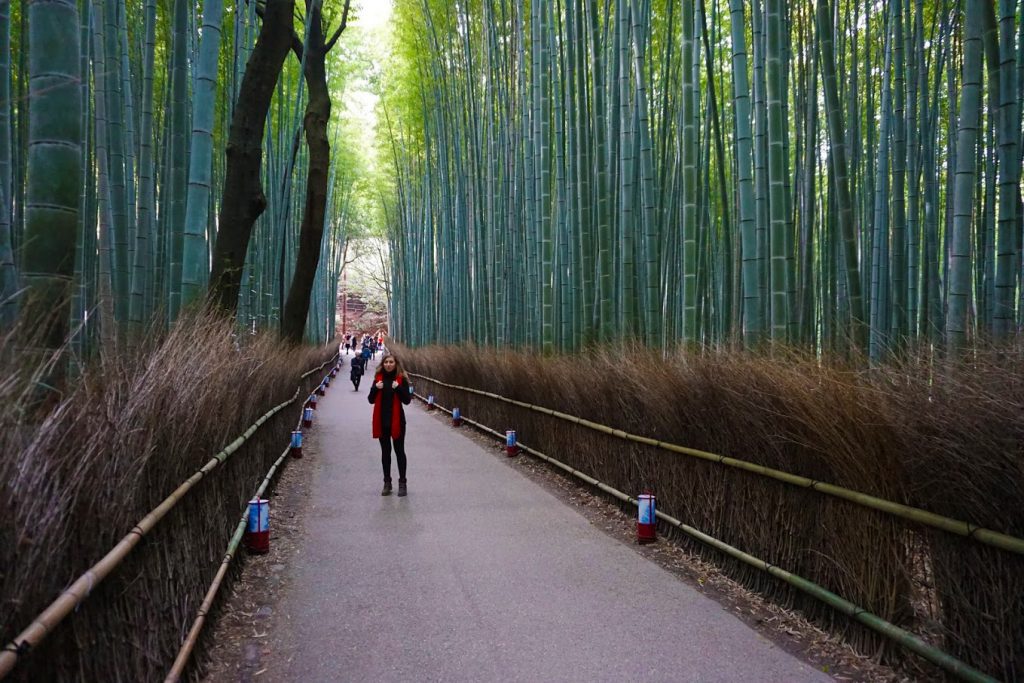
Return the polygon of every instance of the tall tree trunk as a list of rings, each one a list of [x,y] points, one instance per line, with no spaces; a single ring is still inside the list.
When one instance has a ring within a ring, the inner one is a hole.
[[[330,149],[327,131],[331,108],[330,94],[327,86],[325,60],[327,54],[346,25],[349,4],[346,0],[341,26],[331,39],[325,43],[319,0],[308,0],[307,5],[310,25],[305,57],[304,74],[309,94],[304,120],[304,126],[309,155],[305,208],[301,227],[296,265],[281,319],[281,334],[284,339],[295,344],[301,344],[309,310],[311,293],[320,258],[327,202]]]
[[[267,0],[259,37],[247,64],[233,115],[227,150],[227,165],[219,219],[219,229],[214,252],[208,299],[225,312],[233,315],[236,309],[245,257],[255,222],[265,209],[267,203],[260,177],[263,131],[274,90],[284,62],[292,43],[292,18],[295,0]]]

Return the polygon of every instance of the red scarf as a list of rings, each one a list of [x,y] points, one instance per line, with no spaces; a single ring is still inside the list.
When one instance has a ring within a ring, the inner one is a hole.
[[[392,391],[392,398],[393,402],[391,414],[391,428],[390,435],[393,439],[402,437],[401,410],[401,405],[398,393],[401,387],[402,375],[396,374],[395,381],[399,383],[399,389]],[[373,438],[378,439],[384,437],[381,411],[381,407],[383,400],[383,390],[380,390],[375,398],[373,411],[372,426]],[[379,373],[375,375],[374,383],[383,381],[383,374]]]

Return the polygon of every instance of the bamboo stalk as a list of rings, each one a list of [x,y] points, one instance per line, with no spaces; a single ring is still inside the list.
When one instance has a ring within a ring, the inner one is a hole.
[[[446,383],[424,375],[410,372],[406,374],[446,387],[491,398],[568,421],[608,435],[743,470],[803,488],[807,488],[895,516],[975,540],[981,543],[1019,554],[1024,554],[1024,539],[1019,538],[972,524],[835,485],[738,459],[640,436],[548,408],[511,399],[493,393]]]
[[[131,551],[184,496],[201,479],[222,464],[248,440],[259,428],[278,412],[298,399],[301,393],[301,384],[290,399],[279,404],[270,410],[184,482],[161,503],[140,520],[105,556],[79,577],[25,629],[8,644],[0,654],[0,681],[12,670],[22,655],[26,655],[46,637],[73,609],[87,598],[95,586],[101,582],[123,561]],[[302,375],[302,379],[322,369],[336,359],[336,355],[320,366]]]

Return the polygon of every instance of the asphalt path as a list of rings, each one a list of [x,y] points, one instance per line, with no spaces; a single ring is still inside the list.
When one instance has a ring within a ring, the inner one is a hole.
[[[320,401],[308,466],[315,468],[301,544],[290,563],[289,587],[275,609],[275,654],[258,679],[265,681],[768,681],[827,681],[829,677],[784,651],[675,576],[596,527],[541,486],[509,467],[496,449],[488,450],[428,412],[418,400],[406,408],[409,496],[380,496],[382,477],[378,444],[371,437],[371,408],[366,399],[372,375],[354,393],[345,371]]]

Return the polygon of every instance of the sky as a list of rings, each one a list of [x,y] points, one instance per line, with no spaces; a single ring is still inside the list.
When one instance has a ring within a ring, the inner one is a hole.
[[[357,0],[356,4],[359,10],[359,24],[368,28],[373,28],[383,26],[389,19],[392,12],[392,4],[391,0]]]

